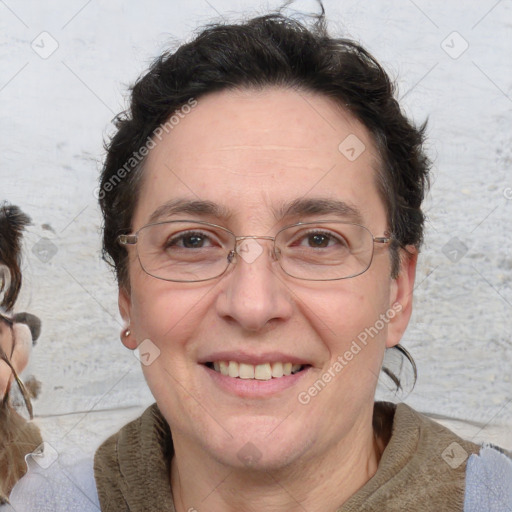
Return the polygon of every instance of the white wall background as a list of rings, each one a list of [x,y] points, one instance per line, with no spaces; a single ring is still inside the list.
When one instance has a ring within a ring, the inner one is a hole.
[[[29,371],[42,381],[42,394],[33,405],[47,439],[57,447],[67,442],[88,451],[152,400],[135,357],[118,342],[121,324],[117,311],[115,281],[100,257],[100,219],[94,192],[103,155],[102,138],[112,131],[111,119],[125,107],[126,86],[145,70],[151,60],[170,44],[190,37],[196,27],[214,19],[261,14],[280,5],[277,1],[259,4],[246,0],[131,1],[109,0],[6,0],[0,2],[0,197],[22,207],[34,220],[25,241],[24,288],[17,309],[31,311],[43,319],[43,333],[35,349]],[[477,438],[494,427],[502,445],[512,448],[512,116],[512,1],[485,0],[461,2],[413,0],[374,1],[324,0],[332,32],[360,40],[397,79],[402,106],[419,123],[429,116],[429,151],[435,162],[433,188],[426,204],[428,230],[417,278],[415,314],[403,342],[416,359],[420,375],[415,390],[404,400],[423,412],[475,423],[466,436]],[[56,250],[46,262],[40,243]]]

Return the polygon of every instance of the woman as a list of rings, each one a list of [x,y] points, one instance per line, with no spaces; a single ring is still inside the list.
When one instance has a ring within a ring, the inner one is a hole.
[[[32,408],[29,395],[18,375],[27,366],[33,344],[39,336],[41,323],[37,317],[28,313],[12,314],[22,283],[22,275],[20,267],[22,233],[31,220],[16,206],[4,203],[0,205],[0,413],[0,503],[7,503],[7,497],[15,484],[26,472],[25,455],[34,451],[42,442],[39,430],[33,423],[27,421],[15,410],[10,401],[10,390],[14,381],[19,387],[30,415],[32,419]]]
[[[385,71],[366,51],[354,42],[328,37],[322,16],[311,30],[285,17],[272,14],[237,25],[211,26],[174,53],[163,55],[133,87],[130,111],[118,119],[117,131],[110,143],[98,193],[104,218],[104,251],[115,267],[119,285],[119,308],[126,325],[121,335],[125,347],[138,350],[144,375],[157,403],[101,446],[96,453],[94,473],[101,511],[352,510],[499,510],[511,504],[511,461],[497,450],[467,442],[403,404],[374,403],[375,388],[386,350],[397,348],[410,318],[417,257],[423,234],[422,202],[428,180],[429,162],[422,149],[423,129],[414,127],[402,114]],[[496,471],[484,478],[488,462]]]

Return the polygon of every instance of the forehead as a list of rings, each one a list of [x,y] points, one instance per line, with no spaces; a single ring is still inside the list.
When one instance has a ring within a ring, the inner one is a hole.
[[[286,206],[302,198],[341,201],[357,209],[365,219],[385,216],[384,208],[377,191],[376,176],[379,160],[372,138],[364,126],[332,100],[322,95],[282,88],[269,88],[260,90],[233,90],[214,93],[198,98],[197,105],[189,113],[179,116],[179,122],[160,138],[147,157],[134,224],[140,226],[148,221],[158,207],[169,201],[178,199],[208,201],[220,204],[225,212],[254,221],[263,219],[266,214],[286,211]]]

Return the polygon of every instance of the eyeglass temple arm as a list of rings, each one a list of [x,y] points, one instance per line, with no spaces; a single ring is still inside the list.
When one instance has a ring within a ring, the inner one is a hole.
[[[137,242],[137,235],[133,234],[125,234],[123,235],[119,235],[117,239],[118,243],[122,245],[135,245]]]
[[[373,240],[376,243],[384,244],[389,243],[394,240],[393,239],[392,237],[374,237]]]

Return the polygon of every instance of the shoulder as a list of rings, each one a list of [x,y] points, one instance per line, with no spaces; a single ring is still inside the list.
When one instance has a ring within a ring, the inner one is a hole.
[[[71,460],[62,458],[45,442],[45,449],[43,453],[27,455],[26,460],[28,469],[26,474],[15,485],[9,497],[10,504],[0,508],[2,512],[12,510],[19,512],[95,512],[100,511],[94,477],[92,459]]]
[[[442,460],[439,465],[444,471],[441,476],[445,481],[459,473],[459,478],[454,480],[455,484],[458,480],[463,484],[464,496],[463,512],[499,512],[512,510],[512,454],[498,447],[488,444],[477,444],[461,438],[450,430],[431,419],[401,403],[397,408],[396,414],[400,413],[402,424],[415,424],[419,431],[419,442],[416,446],[416,452],[425,449],[438,454]],[[450,468],[447,475],[446,468]]]
[[[462,438],[454,432],[428,416],[413,409],[404,403],[399,403],[396,408],[393,425],[393,437],[398,439],[403,443],[409,442],[416,456],[420,454],[426,459],[433,457],[445,471],[447,465],[451,474],[455,469],[464,474],[467,458],[480,451],[480,446],[473,442]]]
[[[466,482],[464,512],[498,512],[512,509],[512,459],[502,449],[485,443],[478,454],[471,455],[467,461]]]
[[[171,435],[169,427],[155,403],[138,418],[127,424],[102,444],[96,451],[94,458],[94,472],[99,500],[103,510],[111,510],[116,512],[139,509],[142,502],[148,510],[160,510],[166,504],[165,510],[173,510],[169,478],[169,462],[173,452]]]
[[[118,431],[105,440],[97,449],[94,458],[94,470],[97,478],[107,477],[112,472],[117,473],[123,461],[123,455],[125,452],[130,453],[131,458],[139,456],[138,447],[145,441],[155,438],[156,430],[162,422],[162,417],[156,404],[153,404],[144,411],[142,415],[126,424]]]

